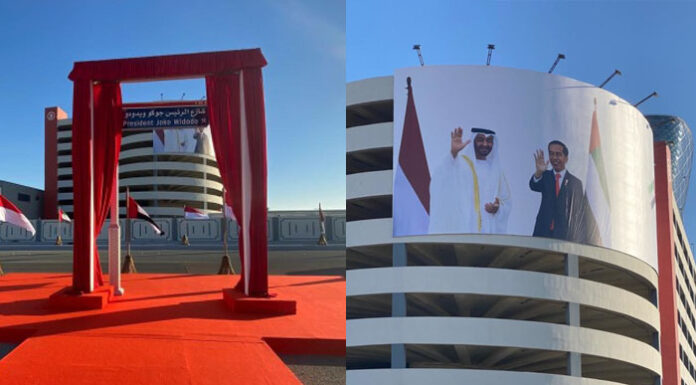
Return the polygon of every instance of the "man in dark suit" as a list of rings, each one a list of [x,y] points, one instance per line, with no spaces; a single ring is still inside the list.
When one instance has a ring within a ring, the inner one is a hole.
[[[575,242],[598,244],[598,240],[594,239],[597,235],[596,224],[591,212],[588,207],[581,181],[565,169],[569,152],[566,145],[560,141],[554,140],[548,144],[549,161],[545,161],[543,150],[539,149],[534,155],[536,167],[536,172],[531,178],[529,184],[531,190],[542,193],[542,197],[533,234],[535,236],[563,239]],[[546,170],[550,162],[553,170]]]

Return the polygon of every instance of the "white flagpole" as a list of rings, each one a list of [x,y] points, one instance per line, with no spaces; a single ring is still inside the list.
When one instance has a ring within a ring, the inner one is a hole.
[[[113,288],[115,295],[119,296],[124,294],[124,290],[121,286],[121,276],[120,255],[121,251],[120,244],[119,206],[119,180],[118,175],[119,169],[117,163],[114,175],[110,216],[109,235],[109,273],[110,283]]]

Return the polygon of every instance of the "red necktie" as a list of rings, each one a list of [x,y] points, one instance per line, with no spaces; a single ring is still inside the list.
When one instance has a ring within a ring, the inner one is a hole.
[[[557,197],[558,197],[560,189],[560,180],[561,174],[559,173],[555,173],[555,192]],[[554,223],[553,219],[550,226],[550,230],[553,231],[554,227]]]

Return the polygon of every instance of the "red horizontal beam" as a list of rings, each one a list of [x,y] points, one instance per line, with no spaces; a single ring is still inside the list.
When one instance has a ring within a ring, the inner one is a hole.
[[[117,81],[135,81],[203,77],[207,75],[231,72],[246,68],[264,67],[267,63],[260,49],[255,49],[211,52],[118,59],[94,61],[76,62],[69,76],[70,80]]]

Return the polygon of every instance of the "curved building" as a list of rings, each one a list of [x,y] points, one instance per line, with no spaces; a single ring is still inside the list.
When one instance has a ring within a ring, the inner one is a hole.
[[[673,190],[678,208],[683,211],[686,201],[690,177],[691,168],[693,161],[694,143],[692,134],[690,129],[684,120],[676,116],[662,115],[647,115],[646,118],[650,123],[655,141],[666,141],[670,149],[673,186]]]
[[[183,216],[183,206],[187,205],[205,211],[220,212],[222,203],[222,183],[214,156],[191,153],[157,152],[153,151],[153,131],[123,132],[119,162],[120,213],[125,216],[125,195],[127,187],[131,194],[150,215],[156,217],[172,217]],[[44,218],[48,219],[55,218],[58,205],[71,216],[73,209],[71,139],[72,135],[72,122],[58,107],[46,108],[46,192]],[[56,200],[50,201],[51,191],[55,191]],[[50,175],[51,170],[55,170],[55,177]]]
[[[396,141],[395,114],[404,115],[402,107],[396,108],[395,92],[407,89],[395,86],[396,75],[355,81],[347,84],[346,128],[347,220],[347,361],[347,384],[561,384],[606,385],[629,384],[652,385],[660,382],[661,358],[659,347],[660,316],[657,305],[658,275],[654,264],[619,250],[557,239],[510,234],[426,234],[395,237],[393,216],[396,172],[403,166],[395,152],[406,140]],[[421,132],[425,125],[424,90],[419,95],[415,76],[413,86]],[[620,99],[607,93],[607,108],[624,108]],[[532,205],[535,214],[538,203],[521,200],[518,193],[513,207]],[[588,130],[594,125],[591,108],[585,116]],[[432,111],[446,114],[449,110],[437,102]],[[533,167],[523,174],[527,181]],[[425,134],[426,152],[430,141]],[[571,157],[581,151],[571,149]],[[648,137],[649,152],[653,145]]]

